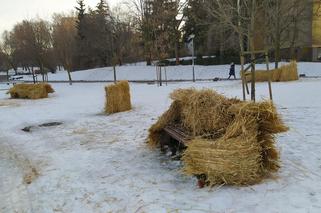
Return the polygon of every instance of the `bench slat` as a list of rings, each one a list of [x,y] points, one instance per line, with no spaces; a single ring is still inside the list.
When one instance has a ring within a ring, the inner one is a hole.
[[[176,140],[183,144],[187,144],[191,139],[191,137],[189,136],[181,130],[179,128],[171,126],[166,126],[164,129],[164,131]]]

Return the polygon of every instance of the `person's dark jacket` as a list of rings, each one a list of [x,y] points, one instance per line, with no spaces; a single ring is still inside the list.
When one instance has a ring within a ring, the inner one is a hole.
[[[235,75],[235,65],[233,65],[235,64],[231,65],[229,75]]]

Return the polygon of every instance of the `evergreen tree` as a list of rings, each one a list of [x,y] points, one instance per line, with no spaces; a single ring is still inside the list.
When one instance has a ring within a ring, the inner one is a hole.
[[[210,23],[207,9],[206,9],[205,5],[204,0],[189,0],[188,5],[185,9],[184,14],[186,18],[185,24],[183,28],[184,34],[184,40],[187,41],[189,36],[193,33],[195,35],[194,44],[197,50],[197,52],[205,52],[207,48],[207,42],[209,27],[209,23]]]
[[[78,31],[78,35],[81,40],[83,40],[85,38],[84,33],[84,27],[85,11],[85,7],[84,0],[77,0],[78,7],[77,5],[75,8],[77,12],[77,15],[78,17],[76,21],[76,27]]]
[[[100,0],[100,1],[96,7],[95,16],[95,24],[97,28],[97,38],[96,43],[97,53],[100,61],[100,65],[106,66],[111,64],[112,54],[113,50],[112,39],[112,28],[111,17],[108,4],[107,4],[105,0]]]

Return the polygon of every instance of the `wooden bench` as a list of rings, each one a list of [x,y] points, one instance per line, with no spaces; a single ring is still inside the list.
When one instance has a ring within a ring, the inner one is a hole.
[[[164,129],[165,132],[171,137],[180,143],[187,145],[188,143],[192,138],[184,132],[181,128],[173,126],[166,126]]]
[[[173,156],[177,154],[177,151],[180,151],[179,152],[185,149],[188,144],[193,138],[187,134],[186,133],[182,127],[169,125],[170,126],[166,126],[163,130],[165,134],[164,136],[163,134],[163,139],[161,142],[161,150],[165,152],[168,147],[170,151],[171,151]]]

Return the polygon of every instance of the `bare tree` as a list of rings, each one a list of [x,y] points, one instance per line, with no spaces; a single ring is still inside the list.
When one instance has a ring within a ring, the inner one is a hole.
[[[5,31],[2,36],[3,41],[1,45],[1,51],[4,57],[4,58],[7,62],[12,68],[15,72],[17,75],[17,66],[15,63],[14,57],[15,49],[12,37],[8,31]]]
[[[76,42],[77,30],[75,26],[76,21],[76,17],[72,15],[55,14],[53,18],[53,29],[52,33],[54,50],[59,60],[67,71],[70,84],[72,86],[72,80],[71,73],[73,70],[74,61],[76,48]]]
[[[265,36],[266,46],[270,46],[274,50],[275,64],[275,68],[278,68],[279,61],[281,60],[281,49],[285,47],[289,47],[290,51],[291,57],[294,57],[294,49],[298,40],[299,36],[309,33],[304,31],[305,27],[302,27],[302,23],[306,23],[307,18],[306,13],[308,7],[311,6],[312,1],[308,0],[304,1],[300,0],[265,0],[266,7],[264,12],[265,16],[264,22],[265,28]]]

